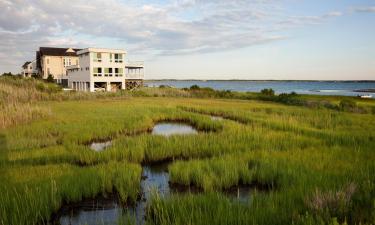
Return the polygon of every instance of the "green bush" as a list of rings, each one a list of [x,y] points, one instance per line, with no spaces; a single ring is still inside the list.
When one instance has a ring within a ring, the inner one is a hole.
[[[192,85],[190,88],[190,90],[200,90],[200,87],[197,85]]]
[[[271,88],[267,89],[262,89],[261,92],[262,95],[270,96],[274,96],[275,94],[274,90]]]
[[[50,83],[54,83],[54,79],[52,75],[50,74],[49,74],[46,81]]]
[[[41,82],[36,85],[36,89],[42,92],[49,93],[49,94],[54,93],[60,92],[62,88],[56,84],[54,83],[49,83]]]

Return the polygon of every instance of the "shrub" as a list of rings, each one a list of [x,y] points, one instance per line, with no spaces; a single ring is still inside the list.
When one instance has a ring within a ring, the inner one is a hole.
[[[36,85],[36,89],[42,92],[49,93],[49,94],[54,93],[60,92],[62,88],[56,84],[52,83],[47,83],[41,82]]]
[[[35,79],[42,79],[42,75],[40,74],[32,74],[31,77]]]
[[[200,90],[200,87],[197,85],[192,85],[190,88],[190,90]]]
[[[49,74],[46,81],[49,83],[54,83],[54,79],[52,75],[50,74]]]
[[[159,85],[159,88],[163,89],[167,88],[171,88],[171,86],[167,85]]]
[[[262,95],[270,96],[274,96],[275,94],[274,90],[271,88],[267,89],[262,89],[261,92]]]

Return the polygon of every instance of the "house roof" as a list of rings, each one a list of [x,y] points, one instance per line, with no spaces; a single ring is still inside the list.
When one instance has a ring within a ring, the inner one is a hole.
[[[26,69],[27,67],[27,65],[31,63],[31,61],[27,61],[23,64],[22,68]]]
[[[39,51],[41,56],[43,55],[56,56],[77,56],[76,52],[82,49],[65,48],[61,48],[47,47],[40,47]]]

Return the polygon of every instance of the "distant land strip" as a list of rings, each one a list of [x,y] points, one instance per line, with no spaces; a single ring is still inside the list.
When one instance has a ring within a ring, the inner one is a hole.
[[[375,80],[254,80],[234,79],[206,79],[208,80],[202,79],[145,79],[145,81],[203,81],[201,82],[216,81],[224,82],[233,81],[242,81],[261,82],[339,82],[343,83],[348,82],[352,82],[371,83],[375,83]],[[374,89],[370,89],[368,90],[372,90]]]

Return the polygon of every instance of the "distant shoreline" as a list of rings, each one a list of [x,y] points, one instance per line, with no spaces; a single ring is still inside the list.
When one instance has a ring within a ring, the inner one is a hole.
[[[159,81],[193,81],[210,82],[208,81],[227,82],[245,81],[258,82],[341,82],[343,83],[348,82],[352,82],[371,83],[375,83],[375,80],[244,80],[236,79],[220,80],[210,79],[212,80],[196,79],[147,79],[143,80],[146,82]]]

